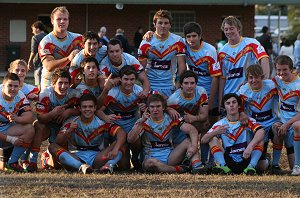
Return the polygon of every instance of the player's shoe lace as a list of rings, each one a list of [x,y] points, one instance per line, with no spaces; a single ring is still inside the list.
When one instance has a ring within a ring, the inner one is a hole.
[[[295,176],[299,176],[300,174],[300,166],[299,165],[295,165],[291,174],[291,175]]]
[[[89,165],[85,164],[84,164],[80,166],[79,171],[80,172],[82,172],[84,174],[89,174],[93,172],[93,170]]]

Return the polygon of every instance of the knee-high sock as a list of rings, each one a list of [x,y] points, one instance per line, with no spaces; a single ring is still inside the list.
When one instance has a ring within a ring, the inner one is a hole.
[[[211,148],[211,152],[214,157],[219,165],[221,166],[225,166],[226,164],[224,157],[224,154],[222,150],[219,146],[214,146]]]
[[[273,142],[273,153],[272,158],[273,156],[272,166],[277,166],[279,165],[279,161],[281,156],[281,152],[283,147],[283,145],[275,144]]]
[[[38,154],[40,150],[40,148],[38,147],[32,147],[31,149],[30,162],[33,163],[37,163],[38,155]]]
[[[106,162],[108,163],[105,164],[109,164],[113,166],[118,163],[118,162],[122,157],[122,152],[120,151],[119,150],[116,156],[114,156],[116,157]]]
[[[21,156],[21,155],[25,153],[25,151],[29,148],[17,146],[14,146],[12,153],[8,161],[8,164],[14,163],[18,161],[18,160]]]
[[[30,151],[30,149],[27,149],[24,154],[21,155],[20,159],[23,161],[27,161],[29,157]]]
[[[300,166],[300,135],[298,136],[294,136],[294,149],[295,163],[293,164],[298,165]]]
[[[204,163],[206,163],[208,159],[209,150],[210,148],[209,149],[209,144],[202,144],[200,145],[201,151],[201,161]]]
[[[80,167],[83,163],[82,163],[78,160],[76,159],[71,155],[67,152],[63,152],[58,156],[58,160],[64,165],[68,165],[66,166],[72,167],[76,169],[79,169]]]
[[[256,145],[258,146],[255,146],[251,154],[251,158],[250,162],[248,166],[249,167],[255,168],[262,154],[263,150],[263,146],[262,146]]]

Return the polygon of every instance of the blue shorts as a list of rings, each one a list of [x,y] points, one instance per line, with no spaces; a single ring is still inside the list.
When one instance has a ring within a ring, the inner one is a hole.
[[[93,165],[93,163],[97,155],[100,151],[87,150],[85,151],[75,151],[71,152],[73,153],[79,158],[87,164],[92,167]]]
[[[14,125],[16,123],[14,122],[9,122],[0,126],[0,133],[5,133],[6,134],[8,129]]]
[[[291,126],[288,130],[287,134],[284,136],[284,143],[286,148],[290,148],[294,146],[294,139],[293,141],[294,135],[294,130]]]
[[[173,94],[174,90],[174,88],[166,89],[154,88],[156,89],[152,88],[151,87],[151,91],[156,91],[160,93],[161,94],[162,94],[168,98],[169,96]]]
[[[172,140],[173,144],[177,145],[184,141],[187,137],[187,134],[182,131],[179,129],[174,129],[174,131],[172,135]]]
[[[143,150],[144,155],[144,159],[146,159],[153,158],[158,160],[165,164],[168,164],[168,161],[170,153],[173,151],[173,148],[169,147],[164,147],[166,148],[151,148],[147,149],[145,148],[144,152]]]
[[[50,122],[47,126],[49,127],[50,131],[49,142],[51,143],[55,142],[57,134],[59,131],[62,125]]]

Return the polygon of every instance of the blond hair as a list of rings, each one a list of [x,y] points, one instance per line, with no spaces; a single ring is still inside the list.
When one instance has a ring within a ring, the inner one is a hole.
[[[10,66],[8,70],[9,72],[13,72],[13,70],[17,67],[15,66],[20,65],[25,66],[26,70],[27,73],[28,71],[28,66],[26,61],[22,59],[17,59],[13,61],[10,63]]]

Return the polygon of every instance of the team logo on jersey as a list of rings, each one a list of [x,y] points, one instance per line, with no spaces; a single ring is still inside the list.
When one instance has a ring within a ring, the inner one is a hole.
[[[46,54],[50,54],[50,51],[48,49],[44,49],[43,52]]]
[[[258,54],[259,54],[265,51],[263,47],[264,46],[259,45],[257,48]]]
[[[243,77],[243,69],[242,67],[240,68],[236,68],[229,70],[228,78],[227,78],[228,80],[233,79],[239,78]]]
[[[150,49],[151,50],[155,50],[157,48],[155,46],[151,46]]]
[[[220,65],[217,61],[216,63],[212,64],[213,70],[219,70],[220,69]]]

